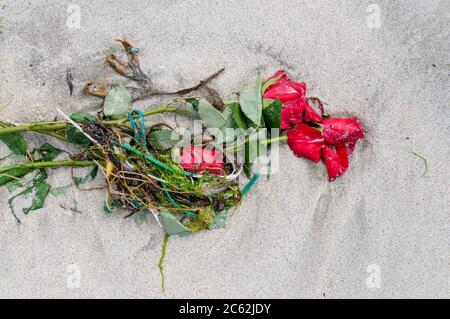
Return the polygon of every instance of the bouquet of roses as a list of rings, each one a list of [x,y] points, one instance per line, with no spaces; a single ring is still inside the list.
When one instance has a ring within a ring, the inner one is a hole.
[[[42,207],[51,187],[47,182],[45,168],[93,166],[91,174],[85,178],[74,178],[74,184],[78,185],[101,172],[105,178],[107,194],[104,209],[108,214],[118,207],[131,211],[128,217],[138,212],[152,213],[168,235],[193,233],[197,231],[224,227],[228,211],[239,205],[245,195],[263,174],[270,174],[270,144],[286,141],[295,155],[315,162],[324,161],[330,182],[342,174],[349,168],[349,156],[354,150],[358,140],[364,137],[363,128],[358,118],[334,118],[324,112],[323,104],[318,98],[306,98],[306,84],[290,81],[285,72],[280,71],[242,91],[233,100],[223,100],[210,84],[223,70],[215,73],[192,87],[172,92],[158,90],[148,75],[140,69],[138,49],[125,40],[119,40],[123,46],[126,60],[111,53],[106,60],[118,73],[134,81],[134,86],[88,83],[84,87],[84,92],[88,95],[104,98],[103,110],[95,115],[77,112],[68,116],[61,111],[62,120],[17,124],[0,120],[0,140],[10,148],[12,155],[7,157],[10,163],[0,169],[0,185],[15,189],[23,187],[14,197],[32,194],[33,203],[22,211],[26,214]],[[28,131],[41,133],[79,146],[79,152],[57,161],[66,152],[47,143],[31,151],[21,133]],[[172,127],[166,123],[151,122],[151,116],[160,113],[178,114],[201,122],[202,131],[195,133],[192,127]],[[142,111],[133,108],[133,102],[157,95],[177,95],[175,99],[165,105]],[[67,80],[72,93],[73,87],[73,76],[68,72]],[[247,176],[248,182],[241,189],[243,173]],[[20,221],[11,204],[14,198],[10,198],[10,207],[16,219]],[[194,91],[199,93],[194,96],[187,95]]]

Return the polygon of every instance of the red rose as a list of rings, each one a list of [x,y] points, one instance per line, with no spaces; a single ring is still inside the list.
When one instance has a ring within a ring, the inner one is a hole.
[[[304,82],[298,83],[289,80],[285,71],[280,70],[272,76],[268,78],[266,82],[272,79],[279,77],[277,81],[267,88],[267,89],[264,93],[264,98],[269,99],[276,100],[277,98],[282,102],[292,100],[298,98],[305,98],[306,92],[306,85]]]
[[[347,150],[345,143],[336,147],[337,154],[332,148],[328,146],[322,147],[322,158],[326,166],[328,175],[329,181],[332,181],[344,173],[347,169],[349,165]]]
[[[355,118],[330,118],[322,121],[322,125],[323,133],[325,140],[325,144],[336,145],[352,142],[356,142],[359,138],[364,138],[363,128],[358,118],[354,117]]]
[[[192,146],[189,148],[182,148],[181,154],[180,165],[187,171],[196,173],[200,174],[207,171],[213,174],[222,174],[224,167],[223,156],[221,152],[214,149],[203,148],[196,146]]]
[[[303,118],[305,122],[319,122],[323,119],[322,118],[321,116],[317,114],[315,110],[309,106],[308,101],[304,110],[304,114]]]
[[[302,114],[305,109],[308,105],[305,99],[296,98],[292,100],[283,102],[283,104],[280,119],[280,129],[282,130],[289,129],[295,127],[298,123],[302,122]]]
[[[280,129],[290,129],[302,121],[302,114],[308,105],[306,99],[306,84],[303,82],[299,83],[291,81],[288,78],[285,71],[280,70],[266,81],[279,77],[278,80],[267,88],[263,95],[264,98],[274,100],[278,99],[283,103],[281,114]]]
[[[315,162],[319,162],[321,158],[321,150],[324,146],[324,139],[322,133],[318,130],[311,127],[305,124],[299,124],[296,128],[291,130],[287,132],[288,144],[291,149],[297,157],[304,157],[309,159]]]
[[[324,109],[323,104],[318,98],[308,98],[307,101],[306,106],[304,110],[303,120],[306,122],[320,122],[324,113]],[[310,106],[313,105],[320,109],[320,111],[322,115],[320,115]]]

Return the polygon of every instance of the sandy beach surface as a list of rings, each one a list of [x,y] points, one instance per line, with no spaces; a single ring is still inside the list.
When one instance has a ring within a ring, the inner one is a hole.
[[[169,90],[187,86],[222,67],[227,69],[213,84],[227,98],[253,81],[258,71],[267,76],[279,69],[285,69],[293,79],[307,82],[308,96],[319,96],[327,103],[326,110],[336,116],[358,115],[366,130],[366,138],[353,154],[349,171],[333,183],[327,182],[325,167],[293,156],[286,144],[280,148],[280,169],[268,182],[260,181],[238,211],[228,221],[227,228],[169,240],[166,260],[166,292],[162,292],[158,264],[163,236],[162,231],[151,215],[144,219],[123,219],[124,212],[107,216],[103,211],[104,192],[69,189],[65,196],[50,196],[43,209],[21,217],[23,223],[18,225],[8,209],[8,190],[0,188],[0,297],[127,298],[353,298],[450,297],[449,214],[450,201],[449,14],[449,1],[302,1],[290,0],[268,1],[196,1],[192,0],[148,1],[22,1],[0,0],[0,103],[11,102],[0,114],[0,118],[17,122],[55,118],[57,106],[69,114],[76,111],[96,112],[101,108],[101,100],[83,95],[81,89],[85,81],[126,83],[103,62],[106,54],[120,50],[113,39],[125,37],[141,48],[141,64],[159,87]],[[70,184],[70,170],[49,170],[49,180],[55,187]],[[76,85],[73,98],[69,98],[65,77],[67,67],[72,70]],[[49,138],[25,134],[37,144],[49,141],[70,151],[74,150]],[[163,100],[150,100],[136,104],[140,109],[158,105]],[[424,177],[424,162],[411,152],[416,151],[428,160],[429,169]],[[0,159],[9,153],[3,143],[0,147]],[[102,185],[100,178],[93,185]]]

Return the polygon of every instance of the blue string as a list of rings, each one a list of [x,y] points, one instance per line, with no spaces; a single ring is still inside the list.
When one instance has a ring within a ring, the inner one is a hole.
[[[145,149],[147,149],[147,143],[145,133],[145,118],[144,114],[140,111],[134,109],[128,113],[128,119],[133,128],[135,139],[144,146]],[[139,117],[137,118],[139,119],[135,120],[135,116]]]

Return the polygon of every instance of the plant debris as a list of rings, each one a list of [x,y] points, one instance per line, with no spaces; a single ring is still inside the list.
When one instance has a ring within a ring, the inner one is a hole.
[[[428,172],[428,160],[422,155],[416,151],[412,150],[411,153],[415,156],[422,160],[424,163],[424,174],[423,172],[422,177],[426,176],[426,175]]]
[[[15,199],[20,196],[31,196],[31,204],[21,210],[25,214],[42,207],[47,196],[52,190],[47,181],[46,168],[75,167],[94,167],[85,177],[71,177],[76,187],[96,178],[99,171],[104,177],[107,194],[103,209],[108,214],[119,208],[128,211],[125,217],[135,216],[140,219],[151,213],[163,228],[165,233],[159,266],[164,290],[164,259],[169,236],[191,234],[199,231],[224,228],[229,211],[239,206],[245,196],[263,175],[270,176],[272,164],[270,157],[271,143],[287,142],[295,155],[317,162],[321,160],[325,163],[330,181],[343,174],[349,167],[349,155],[354,151],[357,141],[364,137],[363,127],[357,118],[333,118],[324,113],[323,104],[318,98],[306,98],[306,84],[290,81],[284,71],[280,71],[265,81],[260,80],[240,92],[237,100],[223,100],[210,83],[225,70],[219,70],[193,86],[172,92],[160,91],[153,81],[141,68],[139,60],[140,50],[126,40],[119,40],[125,52],[126,60],[112,53],[105,60],[117,73],[135,82],[135,86],[87,82],[83,87],[84,94],[104,98],[103,109],[95,115],[79,111],[69,116],[58,109],[65,120],[43,121],[16,125],[0,120],[0,140],[8,146],[13,155],[23,159],[0,167],[0,186],[17,189],[14,184],[25,188],[11,195],[9,202],[14,217],[20,222],[13,205]],[[47,143],[32,151],[20,133],[28,131],[41,133],[79,146],[78,154],[69,154]],[[175,113],[201,122],[201,130],[196,130],[196,126],[180,128],[149,120],[154,114]],[[134,108],[134,102],[156,95],[177,95],[171,102],[143,111]],[[71,95],[74,87],[72,74],[67,70],[67,81]],[[241,189],[244,173],[248,179]],[[65,154],[67,158],[62,160],[55,159]],[[195,91],[197,95],[185,96]],[[19,184],[25,179],[25,185]]]
[[[70,94],[71,97],[73,95],[74,85],[74,81],[73,76],[70,69],[67,69],[66,72],[66,82],[68,86]]]

